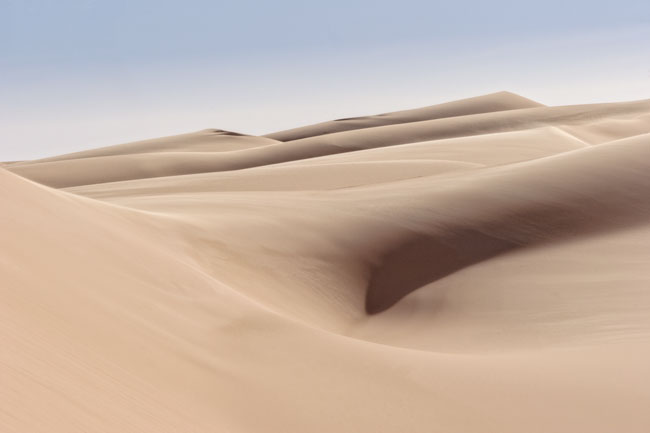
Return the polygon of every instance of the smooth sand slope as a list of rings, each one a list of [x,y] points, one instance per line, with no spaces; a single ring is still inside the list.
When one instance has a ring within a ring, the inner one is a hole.
[[[650,101],[550,108],[510,93],[503,92],[426,108],[319,124],[257,137],[212,130],[0,166],[1,223],[0,286],[0,431],[12,432],[563,432],[650,432],[650,186]]]

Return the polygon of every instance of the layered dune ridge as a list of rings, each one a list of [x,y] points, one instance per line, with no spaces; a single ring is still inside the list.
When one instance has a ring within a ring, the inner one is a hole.
[[[1,222],[0,385],[0,432],[529,432],[650,432],[650,100],[619,103],[548,107],[507,91],[418,109],[321,123],[259,137],[214,129],[0,166]]]

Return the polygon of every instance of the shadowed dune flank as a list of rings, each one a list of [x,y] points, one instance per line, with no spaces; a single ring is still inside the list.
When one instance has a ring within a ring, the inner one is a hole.
[[[549,107],[506,91],[418,109],[325,122],[259,137],[214,129],[0,166],[0,244],[0,346],[0,431],[23,432],[480,432],[649,432],[650,378],[650,125],[650,101]]]
[[[404,240],[385,254],[380,264],[372,273],[366,296],[366,310],[370,313],[379,312],[389,307],[411,291],[468,266],[514,249],[533,246],[544,242],[572,240],[576,237],[646,223],[650,215],[650,179],[648,175],[650,151],[650,134],[577,151],[486,171],[466,187],[456,191],[455,201],[460,198],[471,205],[449,218],[431,218],[438,225],[444,224],[444,231],[437,228]],[[509,185],[515,200],[504,198],[503,189]],[[436,200],[433,192],[430,203],[444,204],[446,199]],[[490,172],[498,172],[498,182],[491,176]],[[490,183],[499,183],[491,188]]]

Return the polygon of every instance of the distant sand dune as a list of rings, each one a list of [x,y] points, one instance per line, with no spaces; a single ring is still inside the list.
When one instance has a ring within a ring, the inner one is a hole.
[[[339,132],[380,126],[391,125],[475,114],[536,107],[543,106],[536,102],[509,92],[501,92],[487,95],[421,108],[377,115],[345,119],[341,119],[269,134],[267,137],[282,141],[289,141]]]
[[[190,145],[203,149],[207,147],[205,135],[220,139],[218,144],[228,149],[237,148],[238,142],[243,141],[245,149],[204,153],[194,151],[173,155],[170,151],[183,149],[175,137],[163,139],[163,153],[154,151],[158,140],[120,145],[84,153],[79,157],[73,155],[7,167],[11,171],[44,184],[58,188],[154,177],[244,169],[353,151],[442,139],[521,130],[547,126],[565,127],[589,137],[600,137],[596,120],[606,118],[611,125],[611,117],[619,121],[608,129],[608,138],[616,139],[648,132],[649,117],[642,117],[650,108],[650,101],[639,101],[631,103],[605,104],[585,106],[526,108],[466,115],[359,129],[317,136],[268,146],[256,142],[264,138],[206,132],[191,136]]]
[[[258,137],[213,129],[0,166],[0,245],[0,432],[438,432],[451,433],[646,432],[650,430],[650,267],[650,101],[549,108],[507,91],[425,108],[321,123]]]

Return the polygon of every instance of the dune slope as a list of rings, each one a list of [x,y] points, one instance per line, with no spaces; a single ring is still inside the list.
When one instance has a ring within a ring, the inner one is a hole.
[[[420,109],[323,123],[256,137],[214,130],[114,146],[39,160],[17,162],[0,166],[0,244],[0,345],[0,431],[17,432],[477,432],[646,432],[650,427],[650,313],[650,101],[550,108],[504,92]]]
[[[499,92],[497,93],[415,109],[368,116],[335,120],[279,132],[268,134],[267,137],[282,141],[289,141],[337,132],[404,123],[445,118],[473,114],[537,107],[543,105],[536,102],[509,92]]]

